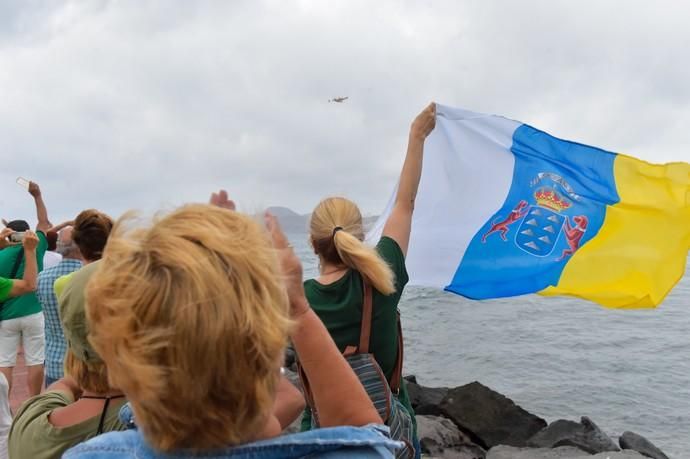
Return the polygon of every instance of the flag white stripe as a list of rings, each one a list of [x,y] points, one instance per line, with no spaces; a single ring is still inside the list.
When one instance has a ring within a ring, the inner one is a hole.
[[[469,243],[476,233],[504,203],[511,186],[515,161],[511,151],[513,131],[522,123],[496,116],[478,113],[437,105],[436,127],[425,143],[423,170],[413,219],[412,232],[407,259],[407,266],[412,284],[425,286],[444,287],[450,283]],[[372,228],[367,239],[373,244],[378,240],[395,201],[392,197],[386,210]]]

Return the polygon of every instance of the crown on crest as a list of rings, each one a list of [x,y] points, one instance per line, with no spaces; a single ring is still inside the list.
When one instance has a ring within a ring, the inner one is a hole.
[[[554,190],[544,188],[540,188],[534,195],[538,205],[555,211],[560,212],[569,208],[571,204],[566,198],[562,197]]]

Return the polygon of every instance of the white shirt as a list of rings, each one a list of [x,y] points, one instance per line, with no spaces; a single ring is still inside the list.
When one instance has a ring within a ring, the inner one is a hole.
[[[49,268],[55,266],[61,262],[63,257],[59,253],[51,251],[46,251],[44,255],[43,262],[43,268],[44,270]]]

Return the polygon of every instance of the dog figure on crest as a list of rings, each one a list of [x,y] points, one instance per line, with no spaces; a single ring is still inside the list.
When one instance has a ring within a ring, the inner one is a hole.
[[[488,236],[494,233],[498,232],[504,242],[507,241],[506,235],[509,231],[509,227],[524,217],[527,212],[528,202],[522,199],[506,218],[498,222],[494,221],[488,232],[483,235],[482,239],[482,243],[485,243]]]

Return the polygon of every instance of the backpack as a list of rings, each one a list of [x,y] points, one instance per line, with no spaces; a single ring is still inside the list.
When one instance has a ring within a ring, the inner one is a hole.
[[[364,297],[359,346],[348,346],[343,353],[343,355],[357,376],[385,424],[390,428],[391,439],[402,442],[406,445],[396,453],[396,459],[412,459],[416,456],[413,444],[414,429],[411,415],[397,397],[402,382],[403,338],[399,311],[397,316],[398,336],[398,353],[391,380],[390,385],[373,354],[369,353],[369,345],[371,332],[373,295],[371,286],[365,282],[363,287],[364,291]],[[312,428],[319,428],[319,423],[317,411],[306,375],[300,365],[299,373],[304,391],[305,398],[312,412]]]

